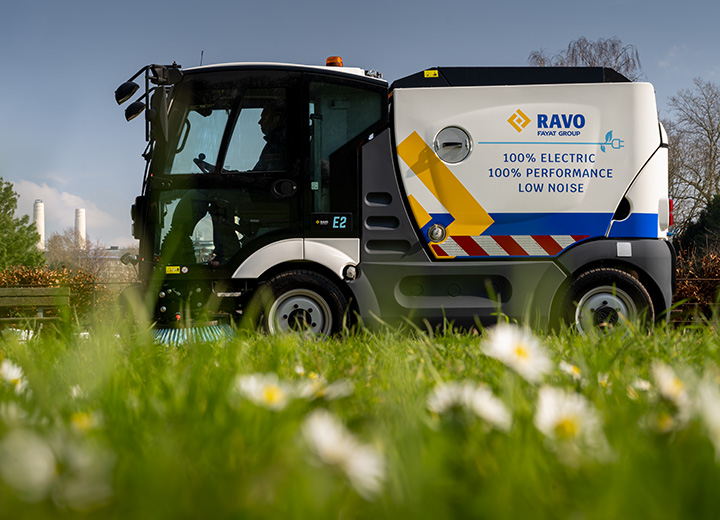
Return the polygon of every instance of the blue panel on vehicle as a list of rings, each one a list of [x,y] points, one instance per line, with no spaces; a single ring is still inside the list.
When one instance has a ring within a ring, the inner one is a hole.
[[[609,238],[623,238],[646,237],[657,237],[658,233],[658,222],[659,218],[657,214],[637,213],[633,213],[626,219],[622,221],[614,222],[609,234]]]

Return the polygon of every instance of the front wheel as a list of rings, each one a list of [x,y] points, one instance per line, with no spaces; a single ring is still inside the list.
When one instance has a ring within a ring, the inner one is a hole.
[[[641,321],[645,326],[654,322],[654,310],[651,297],[644,286],[635,278],[626,272],[610,268],[600,268],[588,271],[579,276],[570,286],[564,307],[566,321],[573,323],[580,334],[589,334],[595,331],[602,331],[624,326],[627,323]]]
[[[330,335],[340,331],[348,304],[347,299],[335,284],[328,278],[312,271],[294,270],[277,275],[270,279],[259,289],[261,302],[261,324],[271,334],[293,331],[299,331],[322,335]]]

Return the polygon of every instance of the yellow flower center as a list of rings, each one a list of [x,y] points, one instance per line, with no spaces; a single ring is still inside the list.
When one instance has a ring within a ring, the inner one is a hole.
[[[526,345],[525,345],[521,343],[515,346],[515,354],[519,359],[524,360],[525,360],[529,359],[530,355],[529,350]]]
[[[267,385],[263,390],[263,398],[266,403],[270,404],[274,404],[278,403],[282,400],[284,396],[284,392],[279,386],[275,385]]]
[[[576,417],[569,416],[571,417],[566,417],[559,421],[555,426],[555,433],[558,438],[563,439],[570,439],[576,437],[578,434],[580,427],[579,423]]]
[[[91,416],[87,413],[80,412],[76,412],[71,415],[70,421],[73,427],[80,431],[85,431],[89,430],[92,426],[93,421]]]
[[[672,394],[673,395],[677,397],[678,396],[682,393],[685,387],[684,388],[684,383],[679,379],[678,378],[674,378],[670,386],[670,390]]]

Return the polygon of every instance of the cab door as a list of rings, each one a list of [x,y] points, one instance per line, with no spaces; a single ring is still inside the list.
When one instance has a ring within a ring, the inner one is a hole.
[[[305,198],[305,222],[307,238],[357,238],[360,234],[359,196],[360,177],[359,168],[359,145],[387,123],[387,91],[385,85],[362,78],[342,77],[316,74],[306,74],[307,106],[305,110],[309,137],[306,141],[308,148],[308,174]]]
[[[302,236],[302,197],[298,196],[301,174],[300,147],[301,123],[298,110],[301,74],[289,71],[240,69],[209,73],[187,75],[172,101],[170,116],[170,136],[151,177],[151,210],[155,218],[154,255],[164,264],[203,267],[230,272],[261,247],[278,240]]]

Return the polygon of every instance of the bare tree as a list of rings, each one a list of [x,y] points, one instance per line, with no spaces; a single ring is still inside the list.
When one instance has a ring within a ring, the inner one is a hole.
[[[637,48],[633,45],[625,44],[615,36],[610,38],[600,38],[595,41],[590,41],[583,37],[571,41],[566,49],[554,55],[549,55],[545,49],[531,52],[528,58],[528,64],[536,66],[545,66],[564,67],[581,66],[608,67],[612,68],[632,81],[637,81],[644,77]]]
[[[720,191],[720,88],[715,84],[696,77],[693,89],[682,89],[674,96],[670,98],[668,104],[674,117],[668,121],[663,121],[670,140],[669,159],[669,171],[670,193],[675,203],[676,228],[680,234],[686,229],[688,225],[697,219],[701,211],[706,208]]]
[[[68,227],[61,233],[53,233],[47,240],[46,258],[50,268],[66,268],[83,271],[98,277],[103,271],[107,262],[104,246],[98,242],[93,244],[88,236],[82,244],[76,234],[74,228]]]

